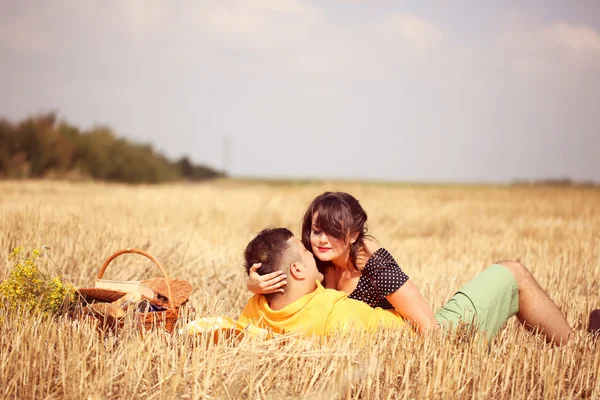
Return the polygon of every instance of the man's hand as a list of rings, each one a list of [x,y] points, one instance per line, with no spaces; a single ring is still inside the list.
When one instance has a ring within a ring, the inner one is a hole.
[[[258,294],[266,294],[284,292],[284,287],[287,283],[286,276],[283,271],[276,271],[262,276],[257,273],[257,270],[261,267],[261,263],[255,263],[249,270],[249,278],[247,282],[247,288],[252,292]]]

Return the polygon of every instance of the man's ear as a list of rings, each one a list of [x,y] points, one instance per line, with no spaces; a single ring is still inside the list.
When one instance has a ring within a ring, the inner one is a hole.
[[[295,280],[300,280],[304,279],[304,269],[302,264],[298,262],[293,262],[290,266],[289,272]]]

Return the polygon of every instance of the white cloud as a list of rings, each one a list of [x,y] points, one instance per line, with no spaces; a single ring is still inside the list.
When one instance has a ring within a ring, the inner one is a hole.
[[[412,14],[404,13],[394,13],[389,15],[382,21],[377,26],[375,30],[384,37],[382,39],[398,43],[408,43],[418,50],[426,50],[435,48],[441,43],[443,36],[440,30],[431,22]]]
[[[600,34],[590,26],[579,24],[574,24],[563,21],[557,21],[548,23],[513,15],[497,36],[497,42],[501,49],[514,54],[517,53],[532,58],[550,58],[555,57],[562,60],[566,57],[570,59],[579,58],[586,55],[595,57],[600,55]]]
[[[591,27],[584,25],[570,24],[566,22],[557,22],[548,27],[545,27],[542,31],[548,38],[573,50],[578,51],[588,51],[600,53],[600,35]]]
[[[125,17],[126,22],[130,31],[135,37],[140,38],[148,34],[157,31],[162,31],[172,17],[173,7],[166,2],[153,0],[128,0],[122,2],[122,11]]]
[[[200,2],[192,1],[187,3],[180,10],[176,19],[169,21],[168,26],[176,26],[184,39],[197,41],[200,46],[220,50],[230,50],[248,53],[257,52],[261,54],[274,51],[281,52],[290,51],[312,39],[325,23],[320,9],[310,4],[294,0],[281,0],[225,1],[208,0]]]
[[[560,92],[576,90],[585,91],[600,84],[600,77],[593,71],[600,68],[600,34],[590,26],[559,21],[545,22],[513,14],[502,29],[498,32],[496,45],[494,52],[500,57],[507,68],[512,70],[519,77],[546,89],[551,88]]]

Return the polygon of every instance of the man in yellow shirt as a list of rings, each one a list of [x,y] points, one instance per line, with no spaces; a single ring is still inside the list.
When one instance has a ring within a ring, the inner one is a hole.
[[[313,254],[307,250],[299,239],[293,236],[292,232],[285,228],[265,229],[247,245],[244,256],[247,269],[255,263],[261,263],[260,273],[265,274],[281,270],[287,275],[287,284],[284,292],[261,295],[256,294],[249,300],[238,321],[242,326],[250,325],[271,330],[275,333],[300,332],[311,335],[324,336],[331,334],[347,332],[352,329],[363,331],[373,331],[380,327],[402,326],[405,320],[394,310],[386,310],[379,308],[372,308],[364,302],[348,298],[344,292],[323,288],[320,282],[324,278],[318,270]]]

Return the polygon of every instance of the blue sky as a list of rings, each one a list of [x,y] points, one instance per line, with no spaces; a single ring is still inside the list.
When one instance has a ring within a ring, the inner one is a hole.
[[[224,1],[93,0],[5,1],[0,6],[0,89],[0,114],[13,119],[52,109],[71,122],[87,129],[97,123],[109,125],[118,133],[138,141],[149,142],[173,158],[187,154],[195,161],[222,169],[224,137],[231,138],[229,172],[235,176],[372,179],[405,181],[508,182],[514,179],[568,178],[600,181],[600,114],[597,107],[600,90],[600,8],[591,1],[554,2],[408,1],[331,0],[316,2],[289,0]]]

